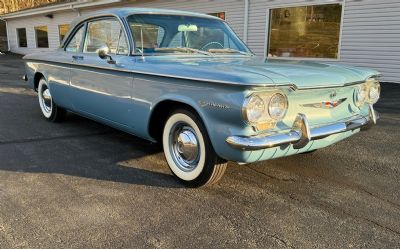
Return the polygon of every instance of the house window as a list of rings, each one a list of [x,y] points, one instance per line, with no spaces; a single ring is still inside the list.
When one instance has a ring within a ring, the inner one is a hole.
[[[63,25],[59,25],[59,35],[60,45],[64,39],[66,35],[69,30],[70,26],[69,24],[61,24]]]
[[[35,27],[36,41],[38,49],[39,48],[47,48],[49,47],[48,34],[48,30],[47,26],[37,26],[39,27]]]
[[[27,47],[27,41],[26,28],[18,28],[17,30],[18,46],[21,47]]]
[[[323,5],[318,5],[294,7],[271,9],[270,14],[269,45],[267,52],[267,57],[288,57],[311,58],[329,58],[338,59],[341,22],[342,18],[342,4],[325,4]]]
[[[217,13],[209,13],[208,15],[214,16],[219,18],[223,20],[227,19],[226,18],[225,12],[219,12]]]

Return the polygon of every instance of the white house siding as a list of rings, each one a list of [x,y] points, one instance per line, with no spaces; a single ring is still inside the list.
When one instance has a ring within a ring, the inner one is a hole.
[[[383,74],[382,81],[400,83],[400,0],[378,0],[380,1],[366,0],[362,1],[358,0],[335,1],[329,0],[310,0],[306,1],[290,0],[269,1],[263,0],[250,0],[250,14],[248,32],[249,39],[248,44],[253,51],[259,55],[264,56],[268,45],[269,10],[273,8],[292,6],[299,6],[313,4],[319,4],[340,2],[344,3],[344,11],[342,33],[339,62],[364,67],[370,67],[378,70]]]
[[[10,50],[15,53],[26,54],[30,53],[44,51],[49,50],[45,48],[36,48],[36,40],[34,27],[39,26],[48,26],[49,49],[54,49],[58,48],[60,44],[59,38],[59,34],[58,25],[63,24],[69,24],[77,15],[77,13],[72,11],[65,11],[63,12],[58,12],[53,14],[53,18],[51,19],[42,15],[33,16],[29,17],[25,17],[12,19],[7,20],[8,37],[10,45]],[[18,40],[16,32],[16,28],[26,28],[27,38],[27,48],[20,48],[18,44]]]
[[[344,24],[342,33],[341,56],[341,62],[347,63],[359,66],[371,67],[380,71],[383,76],[382,81],[400,83],[400,0],[384,0],[374,1],[346,1],[345,5]]]

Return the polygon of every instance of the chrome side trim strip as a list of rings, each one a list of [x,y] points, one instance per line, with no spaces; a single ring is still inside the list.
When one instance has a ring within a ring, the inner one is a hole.
[[[213,83],[217,83],[231,85],[239,86],[260,87],[291,87],[293,84],[281,84],[283,85],[275,84],[254,84],[250,83],[248,84],[226,81],[222,81],[209,79],[189,77],[184,77],[173,75],[168,74],[164,74],[152,73],[144,71],[130,70],[118,68],[106,67],[81,64],[80,65],[70,62],[53,62],[44,60],[32,59],[24,59],[28,62],[37,62],[49,65],[54,64],[69,65],[77,67],[90,68],[104,70],[108,70],[127,73],[146,75],[160,77],[164,77],[185,80],[190,80],[204,82]]]

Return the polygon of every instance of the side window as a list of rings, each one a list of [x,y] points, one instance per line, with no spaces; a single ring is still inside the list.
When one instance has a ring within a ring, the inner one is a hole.
[[[110,54],[115,54],[128,55],[128,45],[126,37],[124,32],[120,24],[117,20],[113,19],[105,19],[103,20],[89,22],[83,52],[88,53],[95,53],[99,49],[105,46],[108,47]]]
[[[65,51],[70,52],[78,52],[80,49],[80,47],[83,35],[84,30],[84,26],[81,26],[78,30],[74,35],[73,37],[69,42],[65,49]]]

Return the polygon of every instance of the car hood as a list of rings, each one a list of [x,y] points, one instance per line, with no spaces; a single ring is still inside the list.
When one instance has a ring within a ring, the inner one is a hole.
[[[353,83],[364,81],[368,78],[374,76],[379,75],[379,72],[369,69],[359,68],[331,63],[320,63],[308,61],[281,60],[273,59],[265,61],[258,57],[228,57],[222,58],[217,56],[213,57],[186,57],[155,56],[151,57],[147,57],[143,60],[137,59],[134,68],[135,71],[140,71],[145,73],[198,80],[202,81],[217,82],[241,85],[262,86],[269,86],[292,85],[298,89],[328,87],[338,87]]]

